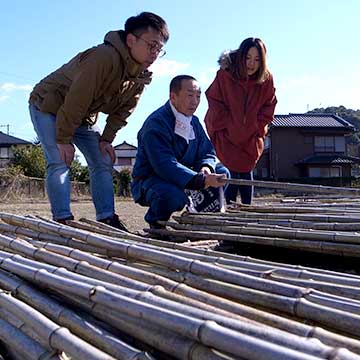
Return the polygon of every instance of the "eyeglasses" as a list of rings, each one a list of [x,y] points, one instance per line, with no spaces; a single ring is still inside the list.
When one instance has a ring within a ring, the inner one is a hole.
[[[158,57],[162,57],[166,54],[166,50],[158,43],[156,41],[150,42],[137,35],[133,34],[137,39],[141,40],[147,44],[148,49],[150,53],[155,53]]]

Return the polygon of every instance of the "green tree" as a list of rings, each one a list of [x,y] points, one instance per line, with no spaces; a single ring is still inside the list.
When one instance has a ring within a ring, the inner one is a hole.
[[[78,156],[76,156],[71,165],[70,170],[70,174],[71,180],[75,181],[84,182],[89,185],[90,180],[88,167],[87,166],[83,166],[78,159]]]
[[[37,140],[34,141],[35,144],[25,148],[14,147],[12,148],[14,157],[12,161],[11,166],[20,170],[23,175],[31,177],[45,178],[46,172],[46,163],[43,151]],[[70,171],[70,176],[71,180],[89,183],[89,172],[87,166],[83,166],[79,161],[77,155],[71,164]]]
[[[118,175],[118,184],[117,194],[120,196],[130,196],[130,186],[132,179],[131,174],[131,170],[128,168],[123,168]]]
[[[42,149],[40,145],[33,145],[26,147],[12,147],[14,157],[10,165],[20,169],[25,176],[41,178],[45,178],[46,168],[46,163]]]

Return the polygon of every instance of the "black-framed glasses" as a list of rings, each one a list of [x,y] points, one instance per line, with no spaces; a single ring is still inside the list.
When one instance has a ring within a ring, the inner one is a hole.
[[[166,50],[157,42],[155,41],[151,42],[146,40],[141,37],[134,34],[133,34],[136,38],[141,40],[145,42],[147,45],[148,49],[150,53],[155,53],[158,57],[162,57],[166,54]]]

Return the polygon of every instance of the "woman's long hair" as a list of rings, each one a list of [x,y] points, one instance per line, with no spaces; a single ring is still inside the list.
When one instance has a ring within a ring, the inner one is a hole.
[[[246,57],[250,48],[254,47],[258,50],[260,58],[260,66],[256,73],[250,77],[256,80],[259,84],[263,82],[269,78],[270,73],[267,67],[266,56],[266,48],[264,44],[261,39],[257,38],[247,38],[241,43],[239,48],[231,54],[232,56],[231,62],[229,68],[230,73],[236,78],[241,79],[247,79],[248,77],[246,63]]]

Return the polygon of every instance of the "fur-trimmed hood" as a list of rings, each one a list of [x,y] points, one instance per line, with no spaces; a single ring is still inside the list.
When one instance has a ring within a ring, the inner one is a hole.
[[[226,51],[222,52],[218,60],[218,64],[219,64],[221,69],[226,70],[228,70],[231,64],[232,64],[235,62],[236,50],[224,50]]]

